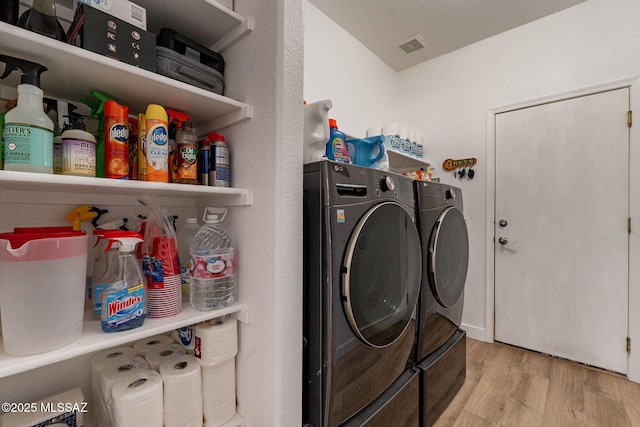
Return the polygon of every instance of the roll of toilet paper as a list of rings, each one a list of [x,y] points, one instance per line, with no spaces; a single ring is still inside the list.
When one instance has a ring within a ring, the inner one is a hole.
[[[188,354],[187,350],[178,343],[172,343],[163,345],[148,352],[145,357],[151,369],[158,371],[163,360],[170,359],[176,357],[180,355]]]
[[[375,126],[373,127],[369,127],[366,132],[366,136],[368,137],[382,135],[382,128],[379,126]]]
[[[238,350],[237,337],[237,320],[231,316],[224,317],[196,325],[195,335],[194,356],[200,359],[201,365],[205,366],[218,364],[236,356]]]
[[[91,359],[90,392],[90,407],[95,409],[96,416],[99,426],[105,425],[106,410],[105,403],[102,392],[101,371],[108,365],[121,362],[129,361],[138,353],[131,347],[123,346],[108,349],[95,354]]]
[[[164,403],[163,410],[165,427],[171,427],[202,426],[203,418],[202,383],[201,367],[197,359],[190,355],[186,354],[162,361],[159,370],[164,386]]]
[[[148,352],[162,345],[169,344],[174,342],[170,336],[166,335],[158,335],[140,340],[133,344],[133,348],[140,354],[144,356]]]
[[[400,131],[400,127],[399,124],[395,123],[388,123],[383,126],[383,135],[388,135],[399,136]]]
[[[112,389],[113,413],[113,421],[112,426],[117,427],[142,426],[157,427],[163,427],[163,381],[159,374],[152,370],[148,369],[141,371],[135,371],[118,379]]]
[[[220,364],[213,366],[202,366],[202,396],[204,420],[204,425],[208,427],[219,426],[230,420],[236,413],[236,388],[235,365],[235,357]]]
[[[127,361],[121,361],[105,366],[100,373],[100,394],[104,407],[104,415],[105,425],[109,426],[113,424],[114,411],[112,397],[112,391],[114,386],[118,380],[127,376],[132,373],[150,370],[148,363],[142,356],[135,356]]]

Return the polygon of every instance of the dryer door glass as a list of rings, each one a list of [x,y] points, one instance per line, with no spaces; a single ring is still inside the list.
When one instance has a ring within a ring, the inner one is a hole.
[[[350,239],[342,271],[343,304],[352,329],[363,342],[374,347],[388,346],[400,337],[411,321],[419,293],[422,266],[419,236],[412,217],[401,205],[393,202],[386,202],[375,206],[361,218]]]
[[[463,294],[467,272],[469,256],[469,248],[467,228],[462,212],[457,207],[449,207],[442,212],[438,219],[432,232],[429,247],[429,269],[430,275],[429,280],[433,293],[440,304],[445,307],[449,307],[455,304]]]

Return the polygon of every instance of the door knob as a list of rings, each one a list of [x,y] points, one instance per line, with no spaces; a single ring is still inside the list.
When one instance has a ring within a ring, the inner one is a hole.
[[[499,237],[498,242],[503,245],[506,245],[508,243],[508,239],[505,237]]]
[[[503,219],[499,220],[499,225],[502,227],[506,227],[508,224],[507,220]]]

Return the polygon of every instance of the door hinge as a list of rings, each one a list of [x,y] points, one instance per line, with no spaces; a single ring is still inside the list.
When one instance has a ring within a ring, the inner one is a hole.
[[[628,233],[631,234],[631,217],[628,217]]]
[[[629,128],[632,126],[632,111],[628,111],[627,124]]]
[[[627,353],[630,353],[631,351],[631,339],[632,338],[628,337],[626,339],[626,349]]]

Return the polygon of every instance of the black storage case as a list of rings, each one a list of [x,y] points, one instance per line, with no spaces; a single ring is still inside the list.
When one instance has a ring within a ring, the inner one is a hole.
[[[158,73],[166,76],[219,94],[223,94],[224,88],[224,59],[221,55],[182,35],[171,29],[163,28],[156,38],[156,68]]]

